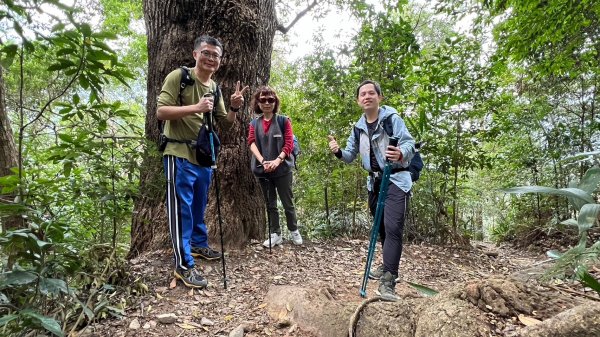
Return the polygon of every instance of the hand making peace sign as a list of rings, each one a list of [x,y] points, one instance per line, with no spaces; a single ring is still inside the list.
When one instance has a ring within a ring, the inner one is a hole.
[[[244,102],[244,98],[243,96],[246,90],[249,89],[249,86],[246,86],[240,91],[241,84],[240,86],[240,81],[237,81],[236,88],[235,92],[231,95],[230,101],[230,105],[233,110],[237,110],[238,109],[242,106]]]

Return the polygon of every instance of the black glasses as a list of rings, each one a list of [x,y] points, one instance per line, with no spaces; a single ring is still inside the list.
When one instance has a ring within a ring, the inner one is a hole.
[[[258,99],[258,102],[263,104],[267,103],[272,104],[276,102],[276,99],[272,97],[266,98],[262,97]]]
[[[204,50],[199,53],[203,56],[203,57],[211,59],[220,60],[222,56],[216,53],[212,53],[208,51]]]

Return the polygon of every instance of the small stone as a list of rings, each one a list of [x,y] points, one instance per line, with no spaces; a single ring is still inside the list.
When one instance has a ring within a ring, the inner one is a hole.
[[[169,314],[165,314],[157,315],[156,317],[159,322],[163,324],[172,324],[176,322],[177,318],[177,316],[173,313],[167,313]]]
[[[146,322],[143,327],[143,329],[144,329],[146,330],[151,328],[151,326],[150,322]]]
[[[229,333],[229,337],[244,337],[244,325],[240,325],[237,327]]]
[[[136,319],[132,320],[129,326],[129,329],[136,330],[140,328],[141,326],[139,321],[136,317]]]
[[[215,323],[212,321],[204,317],[201,320],[201,325],[208,326],[214,326]]]

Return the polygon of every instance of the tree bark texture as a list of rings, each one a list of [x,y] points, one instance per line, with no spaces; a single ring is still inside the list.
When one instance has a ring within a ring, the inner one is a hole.
[[[5,176],[11,174],[10,169],[18,166],[17,159],[17,154],[12,131],[9,120],[5,102],[6,98],[6,94],[3,76],[3,68],[0,66],[0,176]]]
[[[8,112],[6,108],[6,90],[3,77],[3,68],[0,66],[0,177],[11,174],[11,168],[18,167],[17,151],[14,141],[12,130],[8,116]],[[15,228],[22,225],[22,221],[20,217],[16,216],[12,216],[0,220],[1,227],[5,230],[8,228]],[[9,198],[11,202],[15,195],[8,195],[4,198]]]
[[[530,337],[548,336],[557,337],[575,336],[586,337],[600,336],[600,303],[564,297],[512,279],[487,279],[480,280],[445,291],[433,297],[416,297],[412,293],[399,294],[401,298],[396,302],[385,302],[377,298],[371,298],[363,302],[337,300],[330,290],[325,289],[311,290],[294,286],[271,286],[265,300],[267,312],[276,321],[275,326],[286,326],[296,323],[301,329],[322,337],[347,337],[352,331],[352,336],[361,337],[485,337],[491,334],[490,316],[498,320],[510,321],[520,315],[535,317],[540,323],[506,332],[507,336]]]
[[[199,36],[206,34],[218,38],[225,46],[220,68],[213,77],[221,86],[226,108],[238,80],[244,85],[251,86],[245,97],[245,106],[238,114],[236,123],[230,130],[218,133],[222,143],[217,173],[218,183],[213,178],[205,220],[209,229],[211,243],[216,243],[219,235],[215,190],[217,186],[220,190],[222,224],[225,244],[230,247],[236,247],[246,243],[251,238],[260,239],[265,230],[265,207],[260,187],[249,168],[250,154],[247,144],[247,126],[251,118],[248,111],[251,94],[257,86],[267,83],[269,79],[272,47],[276,26],[274,0],[224,0],[202,1],[176,0],[144,0],[143,4],[148,40],[148,64],[146,136],[150,143],[157,143],[159,135],[156,116],[157,100],[165,76],[171,71],[182,65],[193,66],[193,41]],[[169,240],[164,202],[165,188],[161,159],[154,146],[149,146],[141,173],[141,194],[135,204],[130,257],[154,248],[167,248]]]

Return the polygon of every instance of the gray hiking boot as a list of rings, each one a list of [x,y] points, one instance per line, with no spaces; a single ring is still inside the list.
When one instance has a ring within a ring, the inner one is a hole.
[[[378,280],[382,277],[384,273],[383,268],[384,268],[383,263],[375,268],[371,268],[368,275],[369,279]]]
[[[174,272],[174,276],[179,279],[183,282],[185,286],[192,288],[198,288],[202,289],[207,287],[208,282],[200,274],[194,267],[185,270],[180,268],[176,268]]]
[[[395,288],[397,275],[394,275],[389,272],[386,272],[381,276],[378,290],[379,294],[384,300],[393,301],[397,301],[399,298],[396,296],[394,288]]]

